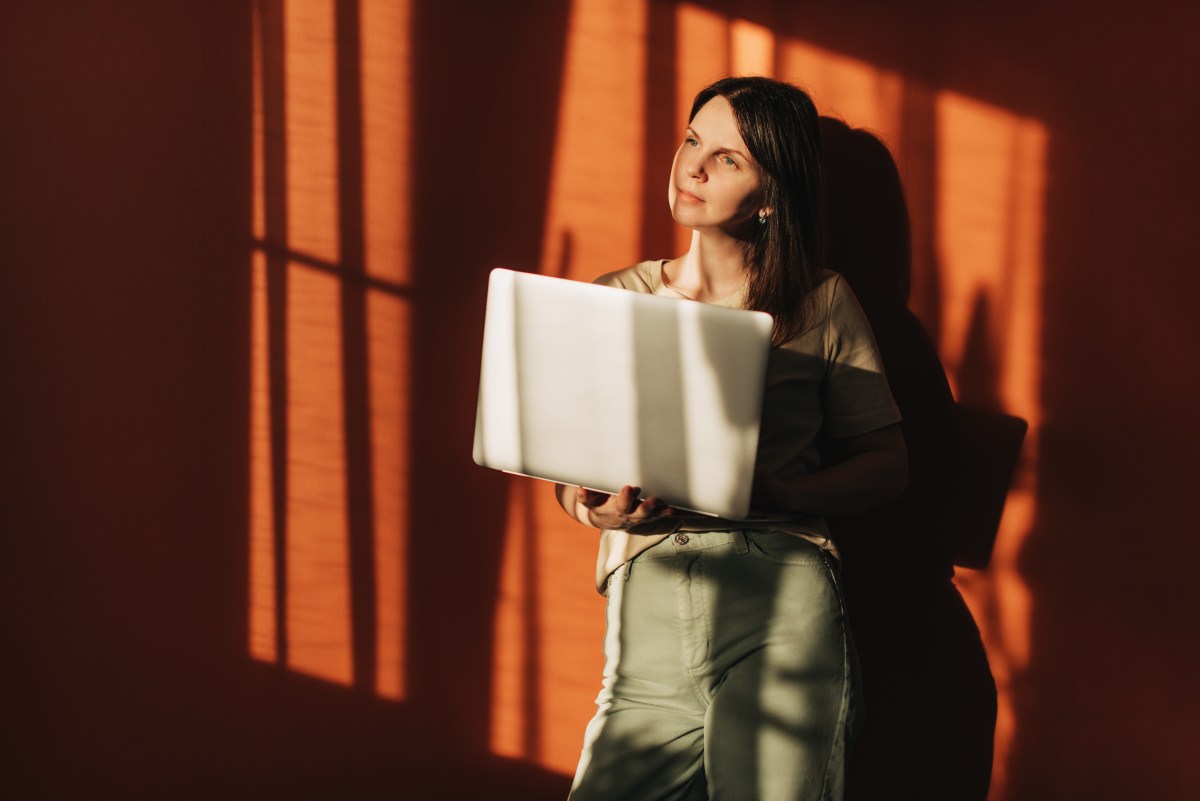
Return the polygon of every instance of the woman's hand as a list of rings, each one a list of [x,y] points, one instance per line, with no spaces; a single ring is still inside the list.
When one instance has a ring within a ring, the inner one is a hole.
[[[638,524],[673,514],[674,510],[655,497],[639,499],[640,488],[626,485],[616,495],[562,484],[557,486],[557,493],[560,503],[567,512],[580,522],[600,529],[627,529]]]

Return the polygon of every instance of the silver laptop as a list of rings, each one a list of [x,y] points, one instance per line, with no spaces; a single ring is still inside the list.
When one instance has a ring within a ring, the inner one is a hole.
[[[770,315],[496,268],[490,275],[474,445],[474,461],[489,468],[616,493],[625,484],[642,487],[642,497],[655,496],[675,507],[738,520],[748,515],[772,322]]]

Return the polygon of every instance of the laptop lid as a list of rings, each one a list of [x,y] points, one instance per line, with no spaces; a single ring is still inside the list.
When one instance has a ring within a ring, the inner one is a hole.
[[[631,484],[675,507],[738,520],[748,515],[772,322],[769,314],[708,305],[539,275],[496,269],[490,275],[474,445],[474,461],[489,468],[611,492]]]

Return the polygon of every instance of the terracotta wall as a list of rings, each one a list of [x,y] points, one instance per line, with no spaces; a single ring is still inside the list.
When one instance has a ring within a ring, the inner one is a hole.
[[[675,248],[677,236],[656,203],[685,98],[714,70],[758,68],[809,83],[830,109],[883,135],[905,181],[913,228],[914,307],[937,340],[957,388],[1031,418],[1036,427],[991,569],[958,576],[988,645],[1003,704],[993,799],[1180,797],[1197,784],[1197,594],[1189,571],[1199,553],[1188,508],[1197,444],[1197,199],[1196,12],[1183,2],[1010,4],[985,10],[949,2],[840,4],[616,2],[447,4],[266,0],[256,3],[10,4],[1,12],[0,348],[4,386],[3,664],[6,798],[383,797],[560,797],[599,676],[600,603],[589,587],[592,538],[551,514],[544,488],[485,473],[468,460],[486,270],[500,263],[581,278]],[[966,345],[972,319],[990,345],[981,362]],[[971,316],[979,286],[993,293],[984,323]]]

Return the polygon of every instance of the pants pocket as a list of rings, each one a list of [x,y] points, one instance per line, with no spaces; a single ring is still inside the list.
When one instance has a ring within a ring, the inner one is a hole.
[[[826,565],[825,558],[821,548],[804,538],[784,532],[762,531],[747,531],[746,536],[748,547],[748,553],[759,559],[776,564],[805,565]]]

